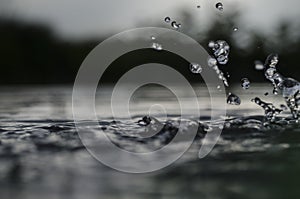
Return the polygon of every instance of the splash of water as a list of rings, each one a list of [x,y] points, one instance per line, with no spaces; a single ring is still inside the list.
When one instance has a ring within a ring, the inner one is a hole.
[[[276,96],[278,94],[279,90],[282,90],[282,84],[284,80],[284,77],[280,74],[277,71],[276,67],[279,61],[279,58],[277,54],[270,54],[267,58],[265,64],[265,76],[268,80],[272,82],[274,89],[273,88],[273,92]]]
[[[251,101],[255,103],[264,109],[266,118],[270,121],[275,121],[276,116],[280,114],[283,110],[275,107],[272,103],[268,103],[261,100],[261,99],[257,97],[251,100]]]
[[[225,86],[228,87],[229,85],[228,81],[224,74],[219,68],[217,64],[218,64],[217,60],[214,58],[210,57],[207,62],[208,64],[208,66],[212,67],[212,68],[216,73],[217,74],[219,79],[222,80]]]
[[[276,66],[278,65],[279,61],[279,56],[276,54],[270,54],[267,58],[264,66],[265,68],[265,76],[272,84],[274,88],[273,91],[274,94],[279,94],[277,93],[282,92],[282,96],[283,96],[286,102],[286,103],[295,119],[298,119],[300,115],[300,83],[294,79],[286,77],[285,77],[278,72]]]
[[[226,41],[219,40],[215,42],[213,41],[209,42],[208,47],[212,49],[215,58],[211,57],[207,60],[208,66],[212,67],[212,68],[216,73],[217,74],[219,79],[222,80],[225,86],[228,87],[229,85],[228,81],[223,72],[219,69],[218,64],[225,65],[223,64],[227,64],[228,60],[229,50],[230,48]]]

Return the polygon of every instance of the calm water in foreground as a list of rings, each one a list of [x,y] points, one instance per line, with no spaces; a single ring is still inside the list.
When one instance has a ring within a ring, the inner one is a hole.
[[[206,198],[213,199],[226,198],[230,199],[251,198],[299,198],[300,192],[299,185],[300,179],[300,125],[289,121],[288,112],[284,112],[276,123],[271,124],[264,120],[262,110],[249,100],[260,95],[264,100],[275,102],[276,106],[284,102],[274,95],[264,96],[265,91],[269,91],[273,89],[265,85],[255,85],[247,92],[237,87],[233,91],[240,96],[242,100],[241,106],[228,106],[227,117],[227,124],[218,143],[210,155],[203,159],[198,159],[197,154],[201,144],[201,139],[196,139],[193,147],[178,161],[172,165],[157,172],[135,175],[118,172],[107,167],[100,163],[91,156],[81,144],[72,120],[72,88],[63,86],[45,87],[0,87],[0,199],[13,198],[31,199],[40,198],[48,199],[64,198],[68,199],[95,198],[126,198],[130,199],[151,198]],[[170,114],[168,118],[175,127],[178,119],[178,102],[172,98],[172,94],[165,89],[155,87],[138,90],[131,101],[130,107],[134,122],[123,119],[112,119],[110,115],[105,115],[107,106],[102,104],[97,99],[97,113],[104,119],[100,124],[113,139],[122,146],[138,147],[146,150],[152,144],[147,142],[141,143],[137,142],[138,133],[143,131],[145,127],[139,126],[137,122],[145,115],[152,104],[161,104]],[[208,117],[207,96],[204,92],[199,92],[201,112],[201,122],[205,123]],[[151,110],[159,121],[164,123],[160,108]],[[105,101],[110,98],[103,91],[97,98]],[[100,130],[97,126],[88,126],[96,132]],[[124,135],[133,134],[133,139],[129,140]],[[209,124],[213,127],[217,126],[217,121]],[[116,123],[123,128],[115,128]],[[184,99],[189,101],[189,95]]]

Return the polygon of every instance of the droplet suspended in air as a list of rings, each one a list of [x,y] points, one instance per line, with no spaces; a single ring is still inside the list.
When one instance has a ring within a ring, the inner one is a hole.
[[[198,9],[202,7],[200,6],[199,4],[197,7]]]
[[[238,31],[238,29],[239,28],[235,27],[233,29],[234,32]]]
[[[219,1],[216,5],[216,7],[219,11],[223,11],[224,7],[223,9],[223,4],[220,2]]]
[[[151,47],[155,50],[159,51],[163,50],[163,48],[161,44],[157,43],[153,43]]]
[[[255,69],[258,70],[263,70],[264,68],[264,66],[262,62],[257,60],[257,61],[254,62],[255,66]]]
[[[210,57],[209,59],[208,57],[208,62],[207,62],[209,67],[213,67],[217,65],[217,60],[214,58]]]
[[[164,21],[167,23],[169,23],[171,20],[171,18],[169,17],[165,17]]]
[[[157,37],[151,36],[151,40],[155,40],[156,38]]]
[[[273,78],[274,74],[276,73],[276,69],[274,68],[268,68],[265,72],[265,76],[269,79]]]
[[[231,105],[240,105],[241,104],[241,100],[240,99],[237,95],[230,93],[229,94],[227,99],[227,103]]]
[[[176,29],[179,29],[181,26],[181,24],[176,22],[177,21],[173,21],[171,24],[172,27]]]
[[[226,41],[220,40],[216,40],[218,41],[210,41],[208,45],[212,50],[215,58],[216,58],[219,64],[224,65],[228,63],[229,59],[230,47]]]
[[[269,67],[276,68],[276,64],[277,65],[279,61],[279,57],[278,54],[270,54],[267,58],[265,64],[266,65]]]
[[[195,63],[191,63],[190,66],[190,71],[193,73],[198,74],[202,72],[202,68],[199,64]]]
[[[208,45],[209,48],[214,48],[215,46],[215,42],[214,41],[210,41]]]
[[[248,78],[243,78],[241,81],[241,85],[244,90],[246,90],[250,88],[250,82]]]

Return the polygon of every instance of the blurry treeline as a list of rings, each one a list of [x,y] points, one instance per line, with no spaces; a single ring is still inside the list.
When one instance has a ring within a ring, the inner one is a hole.
[[[58,84],[73,83],[78,69],[88,53],[105,38],[100,38],[81,41],[77,41],[68,40],[57,37],[50,27],[39,24],[30,24],[14,20],[0,19],[0,41],[1,63],[0,84]],[[256,71],[254,68],[254,60],[264,61],[267,55],[273,52],[280,54],[280,62],[279,69],[282,74],[292,77],[296,79],[300,79],[300,71],[297,65],[300,54],[300,34],[294,34],[296,30],[292,26],[290,22],[279,22],[277,27],[272,35],[267,35],[261,32],[244,28],[238,25],[240,21],[240,14],[235,12],[225,16],[217,17],[207,26],[202,30],[193,29],[193,23],[196,23],[196,19],[187,12],[183,11],[182,16],[183,32],[193,37],[210,52],[212,52],[207,47],[208,42],[212,40],[225,40],[231,45],[230,62],[225,66],[221,67],[224,72],[230,74],[230,82],[238,82],[241,78],[245,77],[249,78],[252,82],[265,82],[262,71]],[[104,78],[105,82],[115,81],[117,74],[121,72],[118,67],[111,69],[110,76]],[[163,56],[159,59],[165,59],[167,64],[177,66],[176,59],[171,60],[172,56]],[[131,53],[130,60],[137,60],[137,63],[143,63],[143,54],[137,53],[136,57]],[[192,81],[198,81],[194,74],[186,73]],[[232,29],[237,26],[240,29],[236,32]],[[157,27],[162,26],[159,23]],[[121,59],[123,62],[127,59]]]

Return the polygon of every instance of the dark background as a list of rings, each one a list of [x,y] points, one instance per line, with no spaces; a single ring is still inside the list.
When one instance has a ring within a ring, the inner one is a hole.
[[[57,33],[54,27],[46,23],[33,20],[24,20],[14,17],[1,16],[0,21],[0,48],[1,64],[0,84],[4,85],[9,84],[72,84],[76,76],[77,71],[85,58],[90,51],[103,40],[118,32],[116,31],[96,36],[87,36],[83,39],[70,37],[66,34],[62,36]],[[254,61],[259,60],[263,62],[268,54],[273,53],[278,53],[280,57],[279,71],[284,75],[297,79],[300,74],[298,63],[300,52],[300,34],[295,34],[299,29],[294,27],[300,27],[297,20],[280,20],[276,22],[276,26],[272,27],[272,34],[267,33],[259,30],[247,29],[242,22],[243,13],[231,7],[226,7],[227,13],[217,13],[215,18],[207,19],[209,25],[202,26],[206,28],[195,28],[194,24],[197,24],[197,16],[187,8],[181,8],[177,17],[183,25],[182,32],[189,35],[198,41],[210,52],[207,45],[210,40],[225,40],[231,45],[230,61],[227,65],[221,67],[224,72],[230,74],[229,82],[239,82],[241,78],[245,77],[249,78],[252,82],[265,82],[263,72],[254,70]],[[170,27],[165,24],[163,18],[158,17],[154,22],[140,21],[136,23],[135,27],[142,27],[150,25],[160,27]],[[136,60],[136,63],[140,63],[143,58],[147,59],[147,53],[141,54],[137,53],[136,56],[131,54],[130,60]],[[160,57],[161,60],[165,59],[170,66],[176,68],[178,60],[172,61],[162,53]],[[185,73],[194,82],[198,81],[191,73]],[[120,72],[119,67],[114,67],[111,74],[116,74]],[[104,78],[106,82],[110,82],[116,78],[112,76]],[[233,31],[233,27],[239,27],[238,31]],[[126,58],[121,60],[126,62]],[[219,12],[214,10],[211,12]]]

